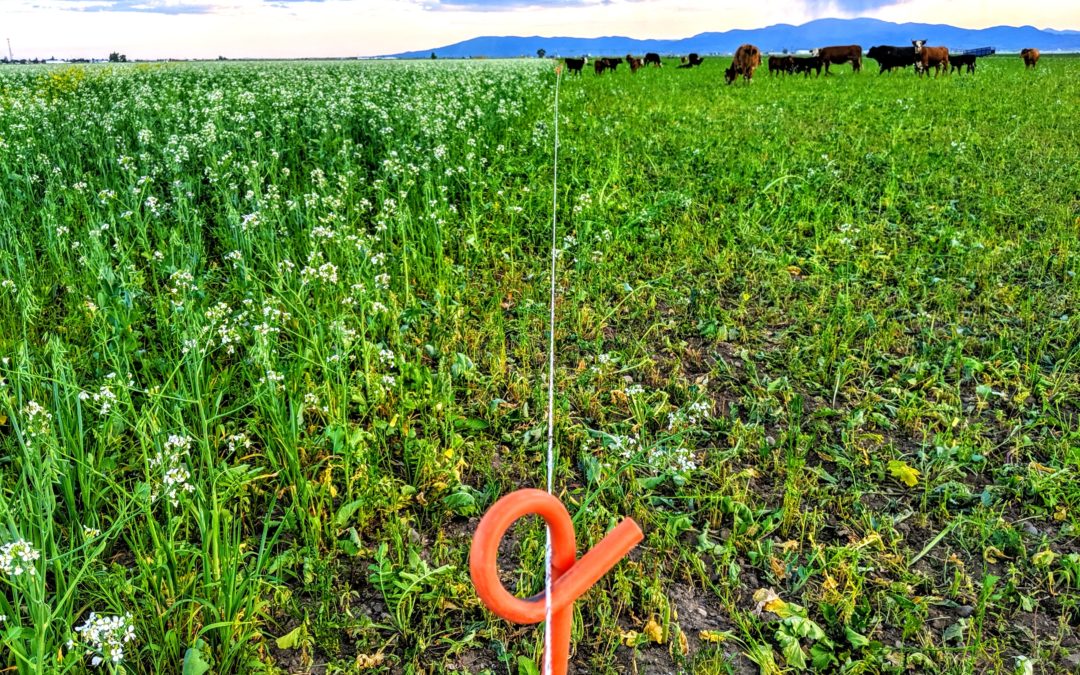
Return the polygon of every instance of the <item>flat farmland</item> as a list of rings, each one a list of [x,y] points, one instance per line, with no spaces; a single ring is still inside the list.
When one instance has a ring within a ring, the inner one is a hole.
[[[551,60],[177,64],[0,69],[0,667],[15,673],[537,673],[543,630],[505,622],[484,609],[469,581],[468,551],[479,517],[503,494],[545,484],[548,311],[555,75]],[[751,84],[724,85],[725,58],[707,57],[703,66],[563,76],[560,84],[554,487],[571,513],[582,553],[626,516],[641,524],[646,539],[575,605],[573,673],[1069,673],[1080,665],[1080,57],[1047,56],[1029,71],[1017,55],[980,59],[976,74],[928,77],[838,66],[828,78],[756,74]],[[543,590],[544,528],[533,518],[513,527],[501,547],[504,582],[523,596]]]

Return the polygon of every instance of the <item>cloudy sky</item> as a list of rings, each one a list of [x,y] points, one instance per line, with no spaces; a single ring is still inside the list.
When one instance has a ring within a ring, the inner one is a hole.
[[[584,37],[623,35],[641,38],[681,38],[703,32],[802,22],[822,17],[868,16],[894,21],[945,23],[975,28],[997,25],[1033,25],[1040,28],[1080,29],[1080,0],[435,0],[433,0],[0,0],[0,38],[10,38],[16,58],[101,57],[116,49],[132,58],[294,57],[375,55],[441,46],[481,35],[560,35]]]

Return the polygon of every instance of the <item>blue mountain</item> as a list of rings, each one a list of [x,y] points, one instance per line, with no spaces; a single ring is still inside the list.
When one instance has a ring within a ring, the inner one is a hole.
[[[1080,31],[1041,29],[1030,26],[999,26],[982,29],[967,29],[942,24],[896,23],[866,18],[852,19],[820,19],[800,25],[779,24],[757,29],[708,32],[677,40],[634,39],[618,36],[589,38],[557,37],[484,36],[436,48],[389,55],[399,58],[427,58],[433,52],[440,58],[499,57],[535,56],[538,49],[544,49],[548,56],[608,55],[639,54],[650,51],[671,55],[695,52],[702,54],[731,54],[742,43],[753,43],[765,52],[795,51],[836,44],[859,44],[866,48],[876,44],[909,45],[912,39],[926,39],[929,44],[947,46],[954,50],[991,46],[1002,52],[1014,52],[1033,46],[1044,52],[1080,52]]]

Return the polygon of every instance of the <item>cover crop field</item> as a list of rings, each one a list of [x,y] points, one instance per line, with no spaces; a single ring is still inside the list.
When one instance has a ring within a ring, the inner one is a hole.
[[[553,63],[536,59],[505,62],[187,64],[0,69],[0,669],[20,673],[536,673],[543,630],[498,620],[479,603],[468,577],[468,546],[479,516],[502,494],[544,484]],[[777,77],[724,87],[721,58],[689,71],[668,67],[561,81],[555,489],[573,516],[582,552],[628,515],[642,524],[646,540],[575,605],[574,673],[1076,672],[1080,650],[1080,58],[1045,57],[1034,72],[1011,56],[981,60],[975,77],[840,72],[828,78]],[[504,579],[522,595],[542,589],[544,529],[534,519],[515,526],[504,542]]]

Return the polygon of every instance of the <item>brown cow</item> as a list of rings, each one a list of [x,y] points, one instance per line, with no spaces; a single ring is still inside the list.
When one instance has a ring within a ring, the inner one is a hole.
[[[824,66],[825,74],[829,75],[829,68],[830,64],[842,64],[850,61],[853,66],[853,72],[861,72],[862,48],[858,45],[850,45],[848,46],[832,46],[820,48],[813,51],[813,55],[819,58]]]
[[[768,63],[769,74],[772,75],[777,72],[791,74],[794,70],[794,56],[769,56]]]
[[[751,80],[754,69],[761,65],[761,55],[760,51],[756,46],[749,44],[743,44],[736,51],[731,65],[725,72],[725,80],[730,86],[740,74],[748,83]]]
[[[633,57],[630,53],[625,56],[631,70],[632,74],[636,73],[643,65],[643,59]]]
[[[624,61],[621,57],[604,57],[596,59],[594,63],[594,68],[595,74],[600,75],[606,70],[616,71],[618,65]]]
[[[939,75],[942,70],[948,75],[950,66],[949,61],[949,51],[947,47],[929,47],[925,46],[926,40],[913,40],[912,43],[915,49],[917,60],[917,64],[922,67],[918,68],[920,77],[924,74],[928,72],[930,67],[935,68],[935,78]]]
[[[1036,48],[1026,48],[1021,50],[1020,54],[1025,64],[1025,68],[1035,68],[1040,57],[1040,51]]]

